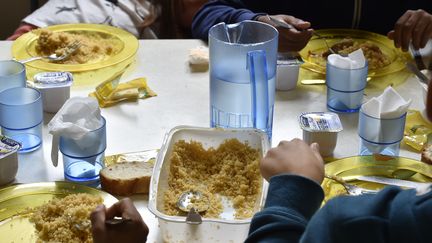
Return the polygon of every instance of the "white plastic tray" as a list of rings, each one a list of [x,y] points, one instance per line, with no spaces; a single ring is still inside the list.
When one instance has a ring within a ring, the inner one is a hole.
[[[172,129],[166,136],[155,165],[151,181],[149,201],[149,209],[158,219],[163,240],[167,242],[243,242],[247,236],[251,218],[245,219],[232,219],[229,215],[232,215],[233,208],[226,206],[222,215],[228,215],[225,219],[207,218],[203,218],[202,224],[196,225],[190,225],[185,222],[186,218],[181,216],[170,216],[163,213],[163,196],[164,192],[168,187],[168,181],[170,162],[169,158],[175,143],[180,140],[184,140],[188,141],[192,140],[201,142],[206,149],[210,147],[217,147],[226,139],[236,138],[242,142],[247,142],[252,147],[261,151],[264,156],[269,148],[269,142],[266,134],[256,129],[231,129],[207,128],[179,126]],[[262,193],[257,203],[255,211],[259,211],[264,205],[267,192],[267,183],[263,178],[263,186]]]

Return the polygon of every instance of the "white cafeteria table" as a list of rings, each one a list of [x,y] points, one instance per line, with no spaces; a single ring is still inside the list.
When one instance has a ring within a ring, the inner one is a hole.
[[[122,80],[130,80],[137,77],[146,77],[149,85],[158,96],[136,102],[122,103],[109,108],[103,108],[102,113],[107,121],[107,148],[105,155],[147,150],[160,148],[165,134],[172,128],[179,125],[209,126],[209,77],[208,72],[192,72],[188,64],[188,53],[189,49],[206,44],[198,40],[140,40],[140,45],[136,58],[136,62],[131,66]],[[295,91],[277,92],[275,106],[272,145],[276,146],[281,140],[289,140],[297,137],[302,138],[302,131],[298,124],[298,117],[301,112],[314,111],[326,111],[326,94],[324,85],[312,89],[305,89],[300,83]],[[43,147],[35,152],[20,155],[19,162],[19,168],[15,183],[27,183],[63,180],[63,170],[61,162],[57,168],[52,165],[50,159],[51,137],[46,126],[53,114],[44,113]],[[333,157],[341,158],[358,154],[359,140],[357,133],[357,126],[358,114],[340,114],[344,130],[338,135],[338,144]],[[158,220],[147,210],[148,196],[132,196],[133,201],[151,230],[147,242],[163,242],[159,233]],[[413,98],[411,108],[420,110],[424,108],[420,86],[412,75],[406,82],[394,88],[406,99]],[[0,41],[0,55],[2,60],[11,59],[11,41]],[[73,87],[71,96],[86,96],[94,90],[95,85],[83,87]],[[419,159],[420,155],[401,148],[400,156]],[[369,93],[368,97],[379,94]]]

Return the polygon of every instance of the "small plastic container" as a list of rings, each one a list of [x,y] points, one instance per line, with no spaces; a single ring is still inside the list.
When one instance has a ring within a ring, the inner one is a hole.
[[[300,65],[304,63],[300,56],[289,53],[279,53],[277,61],[277,70],[276,89],[282,91],[286,91],[295,89],[297,85]]]
[[[6,184],[14,180],[18,169],[18,158],[17,151],[21,148],[21,144],[14,140],[1,135],[0,136],[0,185]]]
[[[34,86],[40,91],[42,95],[43,105],[43,111],[50,113],[56,113],[70,97],[70,87],[73,82],[73,77],[71,73],[67,72],[42,72],[44,73],[39,73],[34,76]]]
[[[338,115],[336,113],[328,112],[308,112],[306,113],[302,113],[299,118],[300,127],[302,128],[303,132],[303,139],[306,143],[311,144],[315,142],[319,144],[320,150],[320,154],[324,157],[332,155],[337,143],[337,136],[339,132],[343,130],[341,122]]]

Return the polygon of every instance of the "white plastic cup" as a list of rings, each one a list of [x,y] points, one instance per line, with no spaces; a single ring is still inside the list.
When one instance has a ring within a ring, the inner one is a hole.
[[[44,111],[50,113],[56,113],[70,97],[70,87],[73,82],[73,77],[71,73],[67,72],[43,72],[35,75],[34,78],[34,87],[38,89],[42,93],[43,109]]]
[[[303,60],[299,57],[297,53],[288,52],[284,53],[278,53],[277,62],[276,86],[276,89],[282,91],[286,91],[295,89],[297,85],[300,65],[303,63]]]
[[[277,68],[277,72],[276,89],[282,91],[286,91],[295,89],[297,85],[299,73],[299,70],[300,66],[296,64],[289,64],[291,65],[283,64],[279,64],[278,62]]]
[[[43,110],[46,112],[51,113],[56,113],[70,97],[70,86],[66,86],[64,87],[40,88],[39,89],[42,95],[43,106]]]
[[[319,145],[319,151],[322,156],[325,157],[332,155],[335,148],[337,144],[337,136],[339,132],[343,130],[341,122],[337,114],[330,112],[305,112],[300,115],[299,120],[300,126],[303,131],[303,139],[307,144],[318,143]]]

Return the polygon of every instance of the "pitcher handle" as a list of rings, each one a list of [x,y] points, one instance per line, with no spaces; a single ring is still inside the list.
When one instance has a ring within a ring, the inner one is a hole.
[[[251,101],[252,117],[253,126],[256,128],[267,132],[269,117],[268,77],[266,59],[266,54],[264,50],[255,50],[247,52],[247,69],[249,69],[250,78],[251,86]]]

